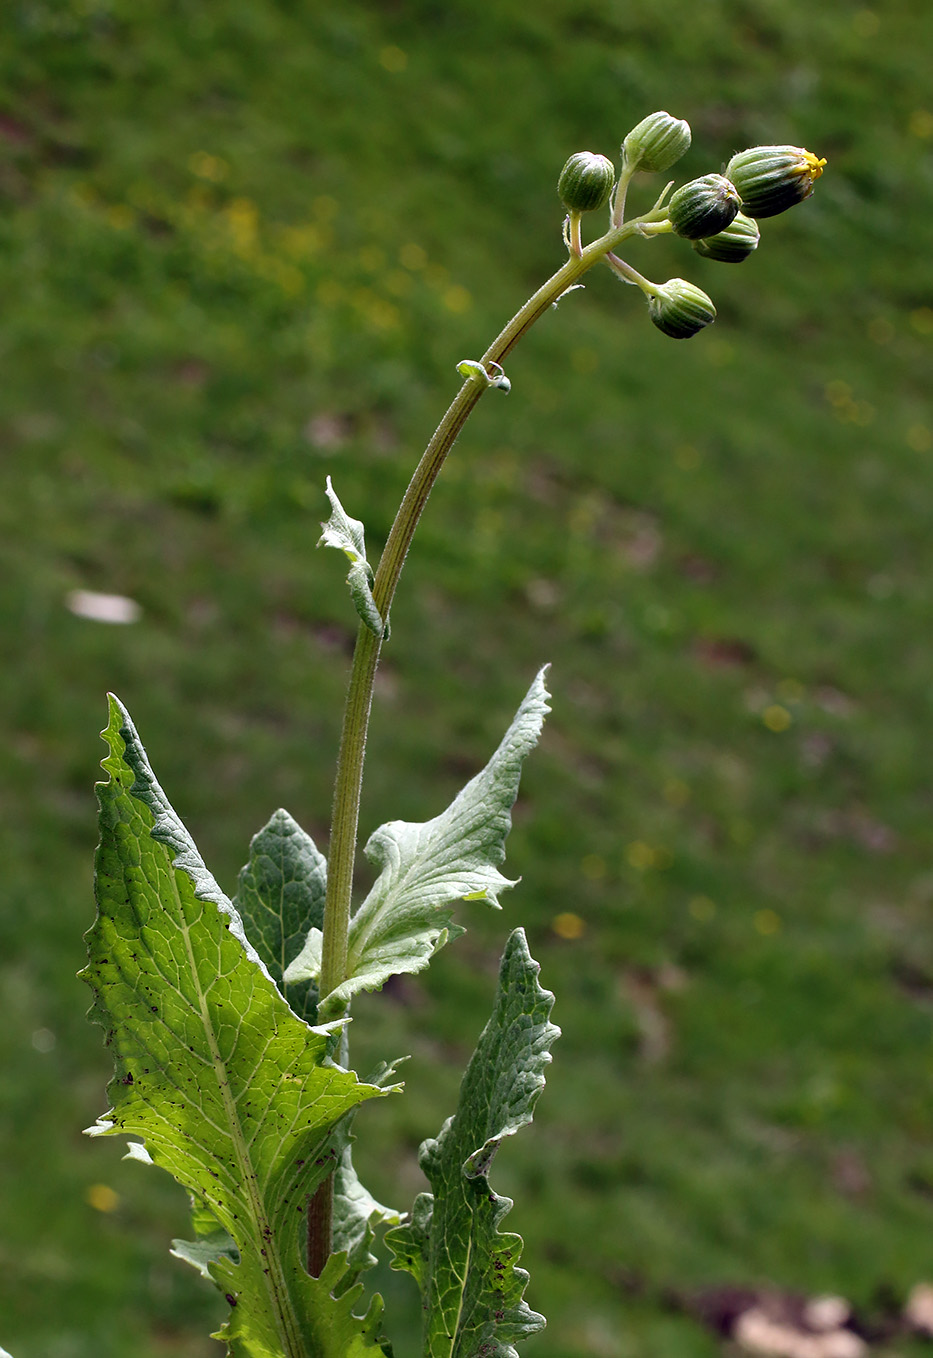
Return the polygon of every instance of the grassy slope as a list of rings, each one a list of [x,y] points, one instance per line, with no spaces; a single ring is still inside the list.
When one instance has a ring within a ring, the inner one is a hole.
[[[511,901],[382,1008],[378,1035],[360,1004],[354,1036],[362,1054],[413,1049],[409,1098],[375,1110],[360,1154],[379,1193],[420,1185],[412,1151],[449,1109],[460,1065],[488,1007],[496,953],[511,921],[525,921],[566,1030],[535,1131],[502,1155],[499,1171],[550,1328],[529,1354],[708,1353],[712,1341],[664,1306],[669,1290],[746,1278],[848,1294],[864,1306],[929,1274],[929,1000],[933,992],[929,807],[928,531],[931,145],[925,81],[933,22],[905,0],[872,11],[797,3],[561,3],[384,7],[247,0],[198,10],[165,2],[13,3],[4,29],[0,238],[3,311],[0,619],[10,658],[2,673],[0,981],[3,1005],[0,1339],[19,1358],[207,1356],[214,1301],[164,1251],[185,1220],[178,1193],[78,1133],[101,1109],[107,1064],[74,976],[90,911],[91,795],[104,688],[116,689],[134,712],[161,778],[223,881],[232,882],[250,834],[281,803],[323,839],[350,616],[336,559],[310,558],[326,473],[378,543],[417,451],[454,384],[454,373],[561,257],[553,182],[566,154],[585,145],[611,154],[631,123],[656,106],[690,118],[696,139],[682,174],[706,172],[752,141],[803,141],[831,159],[814,201],[767,226],[759,255],[738,271],[705,264],[675,242],[647,244],[630,257],[656,276],[685,273],[715,294],[720,322],[687,347],[651,329],[635,294],[600,276],[546,320],[509,364],[514,394],[485,402],[438,488],[400,595],[374,728],[364,822],[431,815],[487,755],[538,663],[554,661],[555,711],[542,749],[530,765],[509,861],[525,880]],[[76,586],[127,592],[146,610],[137,627],[111,630],[71,617],[62,600]],[[551,923],[568,908],[587,921],[580,941],[562,942]],[[120,1194],[115,1212],[95,1212],[85,1196],[98,1183]],[[793,720],[777,733],[761,717],[777,703]]]

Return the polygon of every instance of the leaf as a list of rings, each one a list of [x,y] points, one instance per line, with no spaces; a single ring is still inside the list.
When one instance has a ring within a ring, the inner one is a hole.
[[[229,1234],[221,1229],[192,1241],[173,1239],[170,1253],[198,1270],[206,1280],[213,1282],[212,1267],[224,1260],[239,1263],[239,1254]]]
[[[300,950],[310,927],[322,927],[326,894],[326,861],[311,839],[285,810],[275,811],[267,824],[251,841],[249,861],[240,872],[234,905],[242,919],[246,934],[295,1013],[312,1024],[317,1018],[317,989],[309,980],[286,986],[283,978],[287,965]]]
[[[192,1224],[195,1234],[194,1241],[173,1239],[170,1253],[193,1266],[208,1282],[216,1282],[210,1269],[212,1265],[224,1259],[239,1263],[239,1252],[233,1240],[207,1206],[196,1197],[192,1197]],[[151,1164],[152,1160],[142,1147],[144,1154],[130,1154],[123,1158],[137,1158]],[[131,1147],[139,1144],[131,1142]]]
[[[331,518],[322,525],[323,532],[318,544],[332,547],[344,552],[351,564],[347,580],[357,613],[368,628],[380,639],[388,638],[388,625],[382,618],[372,596],[373,571],[366,557],[363,523],[348,516],[332,487],[331,478],[327,476],[326,492],[332,508]]]
[[[516,884],[499,873],[524,759],[537,742],[548,707],[544,668],[538,673],[503,740],[486,767],[468,783],[441,816],[422,824],[394,821],[380,827],[367,842],[365,853],[382,871],[349,928],[347,980],[326,997],[320,1013],[335,1013],[358,991],[378,989],[392,974],[421,971],[440,947],[465,931],[453,923],[451,906],[459,899],[478,900],[498,909],[498,892]],[[285,973],[289,982],[320,974],[320,939],[311,935],[302,953]]]
[[[335,1173],[333,1220],[333,1243],[335,1252],[345,1252],[354,1279],[378,1262],[371,1249],[375,1234],[374,1227],[381,1224],[399,1225],[404,1214],[378,1202],[363,1185],[356,1174],[348,1147],[345,1151]]]
[[[234,1358],[361,1358],[376,1351],[379,1298],[363,1319],[351,1314],[362,1288],[339,1292],[349,1270],[345,1256],[333,1255],[319,1279],[304,1271],[304,1238],[307,1200],[339,1157],[346,1143],[345,1116],[362,1101],[387,1092],[334,1065],[326,1056],[334,1025],[311,1028],[292,1013],[245,934],[239,916],[214,881],[156,781],[129,716],[113,697],[104,766],[111,779],[99,787],[101,840],[96,859],[97,920],[88,935],[89,963],[82,975],[95,992],[90,1016],[103,1025],[115,1059],[115,1075],[108,1089],[114,1107],[92,1132],[141,1134],[153,1162],[172,1173],[233,1242],[241,1261],[216,1257],[207,1266],[214,1280],[237,1302],[221,1335]]]
[[[421,1291],[424,1320],[424,1355],[433,1358],[515,1358],[514,1343],[541,1329],[546,1322],[522,1300],[529,1275],[517,1265],[522,1249],[521,1236],[497,1230],[513,1203],[491,1191],[487,1176],[502,1140],[532,1120],[534,1104],[544,1085],[544,1070],[550,1059],[549,1049],[560,1032],[548,1019],[554,997],[538,985],[538,966],[529,954],[522,929],[511,934],[502,959],[496,1005],[462,1081],[456,1114],[445,1123],[438,1138],[424,1141],[418,1158],[434,1192],[417,1197],[410,1224],[389,1231],[384,1239],[395,1255],[392,1267],[412,1273]]]
[[[173,1239],[170,1253],[193,1266],[207,1281],[214,1282],[209,1266],[223,1257],[227,1257],[238,1263],[239,1255],[234,1242],[207,1207],[196,1199],[192,1197],[192,1224],[197,1238],[193,1241]],[[124,1159],[135,1161],[151,1167],[154,1161],[143,1143],[130,1141]],[[96,1127],[91,1134],[96,1134]]]
[[[361,1183],[352,1164],[351,1144],[354,1139],[351,1135],[335,1172],[333,1215],[333,1247],[335,1252],[345,1252],[348,1260],[348,1274],[354,1281],[365,1271],[375,1266],[378,1260],[371,1252],[376,1226],[401,1224],[404,1214],[378,1202]],[[390,1086],[400,1062],[381,1063],[368,1082],[381,1088]],[[347,1130],[351,1127],[355,1114],[350,1114],[346,1122]]]

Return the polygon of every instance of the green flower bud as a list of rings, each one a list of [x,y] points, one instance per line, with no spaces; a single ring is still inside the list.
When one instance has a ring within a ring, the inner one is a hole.
[[[632,170],[653,171],[662,171],[667,169],[683,156],[691,144],[691,129],[686,121],[676,119],[666,112],[660,111],[648,116],[628,133],[622,148],[628,164]]]
[[[561,173],[558,184],[558,193],[565,207],[572,213],[587,212],[601,208],[608,202],[615,180],[615,171],[612,162],[605,156],[586,151],[573,154],[567,161]]]
[[[733,221],[740,207],[739,193],[728,179],[718,174],[710,174],[686,183],[672,195],[668,207],[669,217],[675,232],[686,239],[694,240],[714,235],[723,230]]]
[[[739,211],[728,227],[712,236],[694,241],[693,247],[701,256],[722,262],[740,262],[747,258],[757,247],[760,237],[760,232],[754,220]]]
[[[807,198],[812,192],[816,179],[820,177],[827,161],[802,148],[782,145],[754,147],[734,155],[725,170],[725,175],[733,182],[741,197],[744,211],[749,217],[764,218],[779,214]]]
[[[675,339],[689,338],[714,321],[716,310],[711,300],[701,289],[682,279],[677,278],[657,286],[655,295],[647,297],[651,320],[662,332]]]

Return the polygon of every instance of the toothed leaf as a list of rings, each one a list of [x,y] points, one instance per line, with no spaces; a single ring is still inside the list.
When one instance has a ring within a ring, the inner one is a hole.
[[[345,1255],[334,1255],[318,1280],[304,1272],[306,1203],[346,1145],[345,1116],[363,1100],[387,1092],[334,1065],[326,1055],[334,1026],[311,1028],[291,1012],[244,933],[241,920],[203,864],[196,847],[156,781],[132,722],[116,699],[111,699],[106,783],[99,785],[101,841],[96,859],[97,920],[88,935],[89,963],[82,975],[95,993],[90,1016],[103,1025],[115,1059],[115,1075],[108,1089],[114,1106],[93,1132],[141,1134],[153,1162],[171,1173],[232,1240],[241,1262],[221,1254],[205,1264],[214,1280],[237,1301],[222,1335],[232,1358],[360,1358],[377,1350],[378,1298],[363,1319],[351,1314],[362,1289],[341,1290],[349,1270]]]
[[[511,809],[517,795],[523,761],[538,739],[548,707],[543,668],[535,679],[502,742],[485,768],[473,778],[442,814],[427,823],[389,822],[374,833],[365,847],[367,856],[381,869],[379,877],[352,920],[349,929],[347,980],[322,1002],[321,1015],[337,1012],[357,991],[378,989],[391,975],[422,970],[443,943],[465,931],[452,921],[452,906],[458,899],[477,900],[498,909],[498,892],[515,885],[497,869],[505,856],[505,842],[511,826]],[[288,982],[320,974],[320,938],[312,933],[303,951],[285,973]]]
[[[415,1276],[422,1298],[425,1358],[517,1358],[514,1344],[542,1328],[546,1322],[522,1300],[529,1276],[518,1265],[522,1247],[521,1236],[497,1229],[513,1203],[492,1191],[487,1176],[500,1143],[532,1119],[534,1105],[544,1085],[544,1071],[559,1030],[548,1020],[554,997],[537,983],[538,966],[529,954],[523,931],[514,931],[503,954],[496,1005],[462,1081],[456,1114],[445,1123],[437,1139],[423,1142],[419,1159],[433,1191],[416,1198],[411,1223],[389,1231],[385,1239],[395,1256],[392,1266]]]
[[[354,1280],[365,1271],[375,1266],[378,1261],[371,1251],[377,1225],[400,1225],[404,1214],[378,1202],[359,1180],[352,1162],[351,1152],[352,1136],[348,1136],[348,1140],[335,1173],[333,1216],[333,1247],[336,1252],[345,1252],[348,1260],[348,1271]],[[369,1083],[383,1088],[391,1085],[396,1073],[397,1062],[381,1063],[369,1078]],[[352,1114],[346,1121],[348,1133],[354,1119]]]
[[[382,1224],[399,1225],[403,1214],[378,1202],[361,1183],[353,1167],[349,1146],[344,1152],[335,1175],[333,1219],[333,1245],[335,1252],[345,1252],[353,1279],[379,1262],[370,1250],[375,1237],[375,1227]]]

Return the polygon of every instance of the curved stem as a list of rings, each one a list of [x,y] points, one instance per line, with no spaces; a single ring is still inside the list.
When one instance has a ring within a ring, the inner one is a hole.
[[[625,159],[617,182],[612,205],[611,218],[613,226],[621,226],[624,218],[625,202],[629,185],[633,176],[634,171]]]
[[[656,295],[658,290],[656,286],[623,260],[611,252],[607,252],[605,259],[610,268],[621,277],[623,281],[637,285],[649,297]]]
[[[363,767],[374,684],[382,642],[367,626],[359,626],[348,687],[335,783],[319,991],[323,1000],[348,978],[348,937]],[[466,379],[435,431],[411,479],[392,526],[375,575],[372,595],[381,616],[387,618],[412,537],[438,474],[472,410],[489,387],[479,376]],[[488,348],[481,361],[487,371],[492,363],[501,363],[521,337],[578,279],[635,229],[635,222],[618,226],[571,257],[516,313]],[[330,1253],[332,1177],[320,1186],[309,1216],[309,1258],[319,1269]]]
[[[320,992],[324,998],[347,978],[347,939],[363,764],[374,680],[382,642],[367,627],[360,625],[349,682],[336,778],[328,868]],[[404,495],[375,574],[373,598],[382,617],[387,618],[412,537],[439,471],[474,407],[488,388],[480,379],[467,378],[434,433]],[[629,230],[624,228],[611,232],[569,259],[519,310],[483,355],[482,364],[500,363],[534,322]]]
[[[582,242],[581,227],[582,217],[579,212],[571,212],[569,218],[569,232],[572,252],[579,258],[582,253]]]

